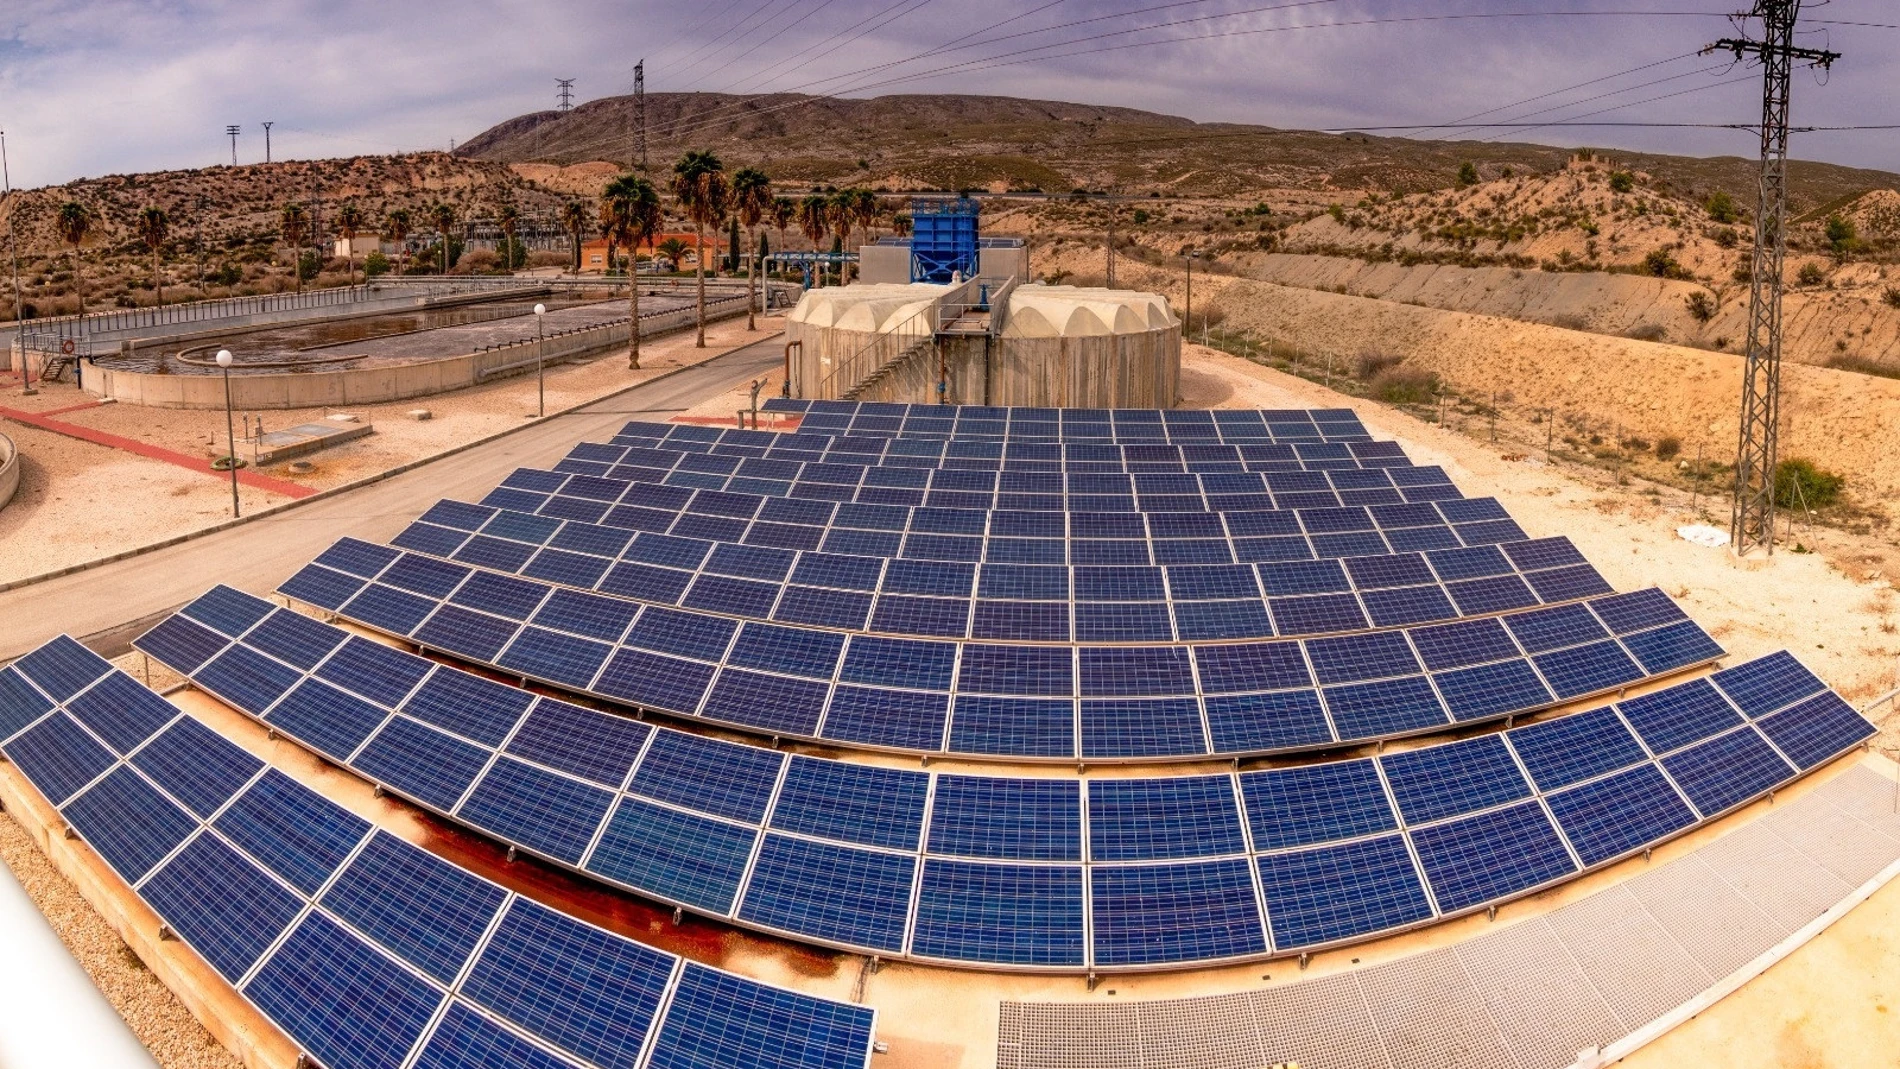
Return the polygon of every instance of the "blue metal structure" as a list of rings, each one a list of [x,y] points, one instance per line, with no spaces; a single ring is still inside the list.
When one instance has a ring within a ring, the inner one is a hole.
[[[910,278],[912,282],[949,283],[958,276],[965,280],[976,276],[979,269],[979,205],[973,198],[918,198],[913,201],[913,228]]]

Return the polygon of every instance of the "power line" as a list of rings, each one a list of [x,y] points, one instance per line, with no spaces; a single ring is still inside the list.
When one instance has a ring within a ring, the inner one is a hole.
[[[1449,120],[1454,123],[1462,123],[1512,109],[1577,90],[1690,58],[1695,58],[1698,53],[1690,52],[1645,64],[1612,74],[1591,79],[1506,104],[1500,105]]]

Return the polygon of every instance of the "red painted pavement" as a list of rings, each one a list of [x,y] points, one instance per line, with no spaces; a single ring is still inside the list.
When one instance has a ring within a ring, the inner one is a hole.
[[[167,463],[221,479],[229,478],[226,473],[213,470],[208,459],[189,455],[94,429],[50,418],[48,414],[37,414],[0,407],[0,416],[22,424]],[[247,469],[240,469],[236,478],[240,484],[294,498],[304,498],[318,493],[316,489],[263,475]],[[88,404],[57,410],[62,412],[95,406]]]

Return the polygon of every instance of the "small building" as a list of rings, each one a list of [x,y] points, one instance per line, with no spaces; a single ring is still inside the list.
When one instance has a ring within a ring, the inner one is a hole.
[[[362,258],[373,252],[387,251],[380,235],[359,233],[353,238],[347,239],[338,235],[334,242],[333,257],[338,258],[356,257]]]
[[[603,238],[595,238],[582,243],[580,273],[604,274],[607,269],[607,257],[609,242]],[[678,239],[686,248],[685,262],[675,266],[684,268],[691,265],[696,259],[695,253],[699,246],[697,235],[691,232],[677,233],[663,233],[656,236],[652,242],[640,248],[640,255],[647,258],[657,255],[658,246],[665,244],[670,240]],[[706,245],[716,255],[718,251],[718,236],[709,234]],[[628,251],[627,245],[618,245],[614,258],[616,263],[624,259]]]

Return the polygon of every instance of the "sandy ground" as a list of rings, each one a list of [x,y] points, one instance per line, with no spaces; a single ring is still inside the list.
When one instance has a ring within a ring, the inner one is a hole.
[[[1354,407],[1376,436],[1401,441],[1417,461],[1443,465],[1468,493],[1495,493],[1532,536],[1567,534],[1620,590],[1660,583],[1739,659],[1790,647],[1835,686],[1861,701],[1895,685],[1900,656],[1890,584],[1863,564],[1879,543],[1834,532],[1806,532],[1819,553],[1778,555],[1769,563],[1745,566],[1676,537],[1675,527],[1698,518],[1685,495],[1641,484],[1617,485],[1595,469],[1546,464],[1521,443],[1488,441],[1488,427],[1477,421],[1445,430],[1375,403],[1344,398],[1316,384],[1198,346],[1188,346],[1183,369],[1184,404],[1196,407]],[[1487,929],[1482,915],[1439,925],[1409,935],[1317,956],[1306,973],[1283,961],[1185,973],[1108,978],[1092,993],[1077,979],[984,974],[889,963],[873,976],[851,955],[820,954],[693,920],[675,930],[635,900],[587,890],[529,863],[505,868],[509,884],[635,936],[723,967],[830,997],[846,997],[862,981],[864,1001],[881,1009],[886,1069],[976,1069],[993,1065],[997,1004],[1004,999],[1141,1000],[1244,990],[1307,979],[1461,941]],[[1626,1063],[1647,1068],[1679,1065],[1831,1069],[1893,1064],[1900,1034],[1891,994],[1900,978],[1900,889],[1891,885],[1769,973]],[[375,800],[362,782],[324,766],[286,742],[268,742],[251,723],[192,693],[176,699],[274,763],[399,833],[488,872],[497,852],[390,799]],[[1646,863],[1635,859],[1504,909],[1499,924],[1541,913],[1629,878]],[[46,904],[70,943],[116,939],[91,910]],[[1766,801],[1656,851],[1665,862],[1767,811]],[[135,984],[142,969],[107,952],[82,956],[109,990]],[[185,1012],[164,989],[149,984],[124,1005],[142,1018]],[[166,1066],[197,1066],[189,1028],[154,1044]],[[748,400],[743,388],[705,402],[691,415],[725,420]],[[1900,755],[1900,717],[1888,714],[1877,749]],[[0,834],[0,856],[20,870],[34,860],[15,861],[22,836]],[[1011,769],[1013,774],[1064,775],[1060,769]],[[144,671],[135,654],[121,662],[137,676]],[[1816,777],[1781,794],[1794,797],[1815,785]],[[1140,768],[1114,768],[1101,776],[1138,775]],[[896,758],[857,755],[867,762],[901,764]],[[160,672],[150,682],[162,687],[172,680]]]
[[[13,503],[0,512],[0,582],[20,579],[121,552],[217,524],[230,516],[229,482],[208,469],[196,471],[11,422],[6,430],[22,450],[24,479]],[[521,425],[535,413],[536,383],[531,375],[440,396],[347,409],[376,428],[371,436],[303,458],[315,467],[309,474],[292,474],[285,463],[265,466],[262,473],[322,491]],[[781,318],[760,318],[757,332],[746,332],[742,318],[709,325],[707,349],[694,349],[692,332],[675,333],[644,345],[641,371],[628,371],[622,352],[548,369],[546,406],[550,413],[582,404],[778,332]],[[67,413],[54,418],[195,456],[223,452],[224,413],[108,404]],[[73,386],[53,383],[31,398],[0,386],[0,406],[44,414],[91,400]],[[322,420],[336,409],[262,412],[267,430]],[[241,487],[242,508],[248,513],[289,500],[287,496]],[[413,421],[404,414],[420,407],[432,412],[430,421]]]

